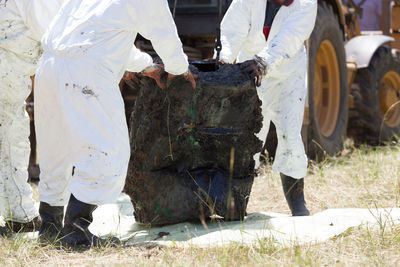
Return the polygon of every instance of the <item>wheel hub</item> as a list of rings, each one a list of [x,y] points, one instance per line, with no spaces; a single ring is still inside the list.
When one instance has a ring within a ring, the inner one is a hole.
[[[380,107],[385,124],[391,128],[394,128],[400,125],[400,74],[395,71],[388,71],[382,79],[379,93],[380,101]]]
[[[340,104],[340,74],[336,51],[330,40],[324,40],[321,44],[318,50],[316,59],[314,85],[314,100],[318,125],[322,134],[326,137],[328,137],[332,135],[336,127],[338,119]]]

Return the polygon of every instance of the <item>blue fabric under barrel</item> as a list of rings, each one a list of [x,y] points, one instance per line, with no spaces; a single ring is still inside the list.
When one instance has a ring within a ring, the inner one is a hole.
[[[201,129],[200,132],[206,134],[224,135],[235,134],[239,134],[242,132],[239,130],[234,129],[218,128],[203,128],[205,129]]]
[[[202,200],[207,203],[211,202],[211,203],[225,206],[226,201],[228,196],[229,186],[229,173],[220,169],[216,168],[211,168],[209,169],[204,169],[192,171],[190,172],[190,176],[189,178],[193,180],[195,186],[194,191],[197,191]]]

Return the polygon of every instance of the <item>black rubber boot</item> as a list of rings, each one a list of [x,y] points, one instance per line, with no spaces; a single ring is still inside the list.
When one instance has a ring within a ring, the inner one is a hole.
[[[300,179],[295,179],[289,176],[280,173],[281,178],[283,190],[289,207],[292,213],[292,216],[306,216],[310,215],[309,210],[305,206],[304,191],[304,178]]]
[[[88,246],[103,247],[107,245],[116,245],[120,243],[119,239],[114,237],[110,239],[102,239],[94,235],[89,231],[88,227],[92,223],[93,219],[92,213],[98,206],[87,204],[76,199],[71,193],[71,196],[67,208],[64,222],[64,226],[62,230],[62,235],[63,237],[61,241],[62,245],[68,248],[76,248],[82,246]]]
[[[61,237],[60,234],[62,228],[62,224],[64,213],[64,206],[51,206],[47,203],[43,202],[40,202],[39,211],[40,217],[42,218],[42,222],[39,231],[39,242],[44,243],[53,243]]]
[[[7,238],[11,236],[12,234],[12,232],[9,227],[5,226],[0,226],[0,238]]]
[[[17,222],[11,220],[6,222],[6,226],[10,228],[10,229],[13,233],[32,232],[38,231],[41,225],[41,223],[42,221],[40,216],[37,216],[30,221],[25,223]]]

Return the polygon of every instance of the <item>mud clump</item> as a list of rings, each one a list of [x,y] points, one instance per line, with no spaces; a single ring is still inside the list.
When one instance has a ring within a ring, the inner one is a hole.
[[[130,121],[131,155],[126,183],[124,191],[130,196],[135,210],[135,217],[138,222],[156,225],[176,223],[188,220],[208,219],[212,215],[217,214],[227,220],[238,220],[244,217],[253,182],[254,172],[254,164],[253,155],[261,150],[262,143],[254,134],[260,131],[262,125],[261,104],[254,84],[242,73],[237,65],[224,65],[216,72],[198,72],[197,88],[193,89],[189,81],[177,75],[165,89],[161,89],[151,78],[137,76],[139,82],[131,83],[141,87]]]

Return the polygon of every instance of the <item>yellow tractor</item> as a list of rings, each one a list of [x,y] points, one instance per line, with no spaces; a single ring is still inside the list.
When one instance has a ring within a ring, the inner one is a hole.
[[[355,141],[364,142],[371,144],[377,144],[394,139],[397,139],[400,132],[400,54],[398,49],[400,49],[400,6],[393,1],[384,0],[382,6],[382,24],[379,32],[360,32],[356,27],[352,37],[345,45],[348,64],[356,64],[357,71],[350,71],[350,77],[355,79],[349,84],[350,96],[350,107],[348,133]]]

